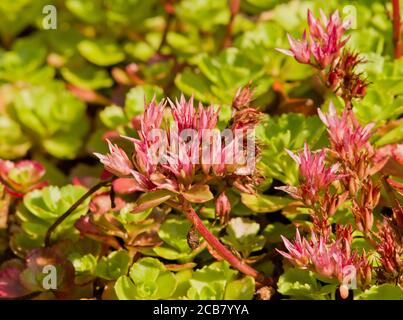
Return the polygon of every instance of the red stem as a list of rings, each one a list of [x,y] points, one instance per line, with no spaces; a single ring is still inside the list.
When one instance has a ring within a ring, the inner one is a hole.
[[[195,228],[203,237],[210,246],[224,259],[228,262],[235,268],[245,274],[251,276],[256,279],[256,281],[266,285],[272,284],[271,279],[267,278],[262,274],[253,268],[246,264],[231,253],[208,229],[203,223],[193,208],[191,206],[186,210],[182,210],[186,216],[192,223]]]
[[[230,11],[231,13],[229,22],[227,26],[225,35],[223,41],[222,46],[223,48],[227,48],[231,46],[232,44],[232,32],[234,27],[235,19],[235,18],[239,11],[240,7],[240,0],[230,0]]]
[[[174,0],[167,0],[164,7],[167,14],[167,16],[163,33],[161,40],[161,41],[157,50],[157,54],[160,54],[162,49],[166,42],[169,29],[173,20],[175,11],[173,5]]]
[[[402,55],[402,40],[401,33],[402,29],[401,25],[400,8],[399,0],[392,0],[393,8],[393,38],[395,50],[394,53],[396,59],[400,58]]]

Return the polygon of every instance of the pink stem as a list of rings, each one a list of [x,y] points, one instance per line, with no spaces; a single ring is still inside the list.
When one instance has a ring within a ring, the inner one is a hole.
[[[234,27],[235,19],[235,18],[239,11],[240,7],[240,0],[230,0],[230,10],[231,14],[230,16],[230,20],[227,26],[222,46],[223,48],[227,48],[231,46],[232,42],[232,32]]]
[[[267,285],[272,284],[271,279],[266,277],[253,268],[246,264],[235,256],[213,235],[203,223],[193,208],[191,206],[186,210],[182,210],[186,216],[192,223],[195,228],[203,237],[210,246],[224,259],[228,262],[236,269],[245,274],[253,277],[256,281]]]

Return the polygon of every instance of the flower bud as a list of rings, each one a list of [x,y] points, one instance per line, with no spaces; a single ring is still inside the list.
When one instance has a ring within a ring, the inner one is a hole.
[[[216,211],[216,216],[219,217],[221,223],[224,224],[228,221],[228,217],[231,210],[231,205],[229,200],[225,192],[223,192],[219,194],[219,195],[216,199],[215,203]]]
[[[349,289],[347,285],[343,284],[341,284],[339,289],[340,295],[342,299],[347,299],[349,295]]]
[[[397,225],[400,229],[403,229],[403,208],[399,203],[398,206],[399,207],[393,208],[393,216],[395,221]]]
[[[238,89],[238,90],[234,99],[233,98],[232,107],[236,110],[240,110],[248,106],[249,106],[250,103],[252,99],[253,93],[250,87],[250,83],[248,85],[242,88]]]

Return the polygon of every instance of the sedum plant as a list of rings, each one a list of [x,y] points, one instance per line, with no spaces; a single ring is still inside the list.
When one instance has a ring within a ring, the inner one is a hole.
[[[252,193],[260,178],[253,170],[247,175],[241,174],[247,170],[247,151],[240,149],[246,159],[237,164],[229,158],[236,156],[234,148],[239,148],[250,142],[251,137],[235,138],[226,145],[222,147],[220,140],[212,135],[208,137],[208,144],[202,142],[204,133],[214,129],[218,121],[218,112],[211,106],[206,108],[200,103],[197,112],[194,107],[192,98],[187,102],[182,95],[180,100],[175,103],[170,101],[173,123],[169,131],[157,131],[162,135],[154,137],[148,133],[161,128],[165,106],[164,102],[157,103],[155,99],[147,106],[138,126],[138,139],[126,137],[133,145],[136,156],[130,159],[122,149],[108,141],[110,153],[106,155],[96,154],[107,170],[119,178],[113,181],[113,187],[115,191],[128,194],[135,192],[142,192],[136,202],[137,206],[131,213],[139,212],[165,203],[177,210],[183,212],[195,229],[203,236],[207,243],[232,265],[245,273],[263,281],[263,276],[256,271],[240,261],[224,246],[217,239],[203,224],[193,207],[191,203],[204,203],[214,198],[217,215],[225,220],[230,208],[230,204],[225,193],[227,189],[233,187],[243,192]],[[240,105],[236,96],[234,103],[235,110],[233,116],[233,122],[228,129],[232,134],[236,130],[242,134],[255,126],[259,119],[260,113],[254,109],[247,106],[247,100],[244,105]],[[196,135],[191,138],[190,143],[185,141],[182,134],[187,129]],[[211,191],[212,187],[219,189],[219,195],[215,197]],[[155,150],[156,142],[162,143],[163,150]],[[153,158],[161,151],[160,159],[157,163]],[[253,146],[253,157],[256,153],[256,146]]]
[[[353,299],[358,300],[403,299],[402,121],[403,91],[402,37],[399,1],[345,1],[175,0],[149,1],[73,0],[52,2],[58,13],[57,30],[43,29],[43,0],[3,0],[0,4],[0,228],[0,299],[207,300],[293,299],[328,300]],[[46,275],[54,271],[57,275],[56,283]]]
[[[298,165],[300,177],[298,186],[277,187],[300,201],[307,208],[313,223],[310,240],[302,238],[298,230],[294,244],[282,237],[287,251],[279,251],[282,255],[299,268],[308,269],[316,273],[320,279],[337,280],[340,285],[340,296],[345,299],[349,296],[350,280],[354,279],[354,289],[364,290],[371,285],[373,272],[384,273],[386,263],[390,267],[392,258],[394,267],[388,270],[397,277],[393,281],[400,282],[401,254],[400,249],[402,240],[399,230],[391,225],[397,226],[397,213],[393,218],[379,217],[378,227],[374,228],[374,211],[380,199],[381,184],[374,179],[385,164],[388,157],[375,157],[376,152],[370,142],[373,124],[361,126],[352,110],[353,99],[359,98],[365,94],[365,89],[368,84],[354,69],[362,60],[347,50],[340,52],[341,48],[348,42],[342,38],[346,27],[341,21],[337,11],[327,20],[322,11],[322,21],[316,20],[308,10],[308,18],[311,41],[307,41],[305,32],[301,41],[293,39],[290,35],[291,51],[280,51],[293,56],[300,63],[309,64],[318,69],[326,80],[326,85],[344,100],[345,104],[343,113],[340,117],[331,103],[327,115],[318,109],[319,116],[327,128],[330,144],[329,148],[311,152],[307,144],[298,155],[288,152]],[[361,253],[353,249],[353,230],[351,224],[335,224],[336,232],[334,237],[330,222],[338,209],[344,202],[353,215],[355,230],[362,236],[373,251],[368,255],[364,248]],[[384,256],[388,246],[394,250],[389,259]],[[385,277],[385,284],[394,277],[390,275]],[[337,86],[332,85],[334,78],[338,81]],[[400,212],[400,206],[394,210]],[[375,260],[380,261],[377,266]]]

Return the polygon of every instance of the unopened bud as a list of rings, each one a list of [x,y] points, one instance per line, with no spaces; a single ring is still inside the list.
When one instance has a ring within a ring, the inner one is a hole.
[[[238,89],[238,90],[232,104],[233,108],[237,110],[240,110],[248,106],[249,106],[250,103],[252,99],[253,93],[250,87],[249,83],[248,85],[242,88]]]
[[[364,160],[362,158],[358,165],[358,175],[360,179],[364,179],[365,177],[366,165]]]
[[[349,295],[349,289],[347,285],[343,284],[342,284],[339,289],[340,295],[342,299],[347,299]]]
[[[328,211],[329,216],[333,216],[335,214],[336,210],[337,201],[337,197],[333,197],[333,199],[331,201]]]
[[[223,191],[217,198],[215,202],[216,211],[216,215],[220,218],[220,223],[224,224],[228,221],[228,217],[231,210],[231,205],[227,196]]]
[[[350,195],[356,196],[355,195],[357,191],[357,188],[355,180],[352,176],[349,180],[349,189]]]
[[[401,229],[403,229],[403,207],[398,204],[398,207],[393,209],[393,215],[394,219],[396,222],[397,226]]]

